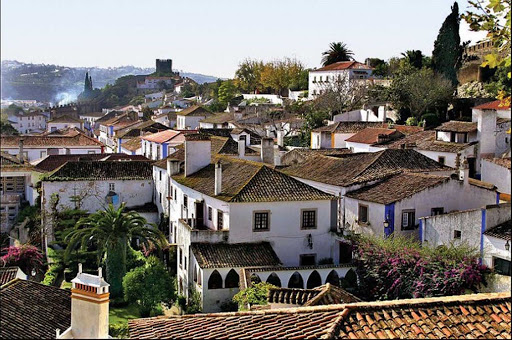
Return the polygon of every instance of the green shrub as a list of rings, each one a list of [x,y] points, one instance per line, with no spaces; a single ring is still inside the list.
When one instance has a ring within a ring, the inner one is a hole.
[[[243,306],[247,306],[248,304],[253,305],[267,305],[267,297],[269,288],[274,288],[275,286],[266,282],[260,282],[249,287],[243,290],[242,290],[233,297],[233,301],[243,308]]]
[[[129,336],[129,331],[128,324],[124,323],[118,323],[114,324],[110,324],[109,327],[109,335],[115,338],[128,338]]]
[[[43,280],[42,283],[46,285],[51,286],[55,284],[58,277],[60,273],[63,269],[63,266],[59,263],[55,263],[57,264],[51,264],[46,272]]]
[[[143,252],[135,250],[131,247],[127,247],[126,262],[127,271],[129,271],[135,268],[144,266],[146,263],[146,259],[142,253]]]
[[[231,300],[225,300],[220,306],[221,313],[222,312],[234,312],[238,310],[238,303],[235,302]]]
[[[424,120],[425,122],[425,127],[435,127],[439,125],[440,123],[440,121],[438,115],[434,113],[427,113],[423,115],[422,115],[420,119],[421,124]]]
[[[200,313],[202,310],[201,300],[201,296],[199,292],[192,288],[190,289],[189,290],[189,300],[185,309],[185,313],[188,314],[193,314]]]
[[[415,117],[409,117],[408,119],[407,117],[406,124],[408,126],[417,126],[418,124],[417,118]]]

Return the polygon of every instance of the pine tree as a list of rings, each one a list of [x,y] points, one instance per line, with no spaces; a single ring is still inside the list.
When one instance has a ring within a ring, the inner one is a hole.
[[[461,67],[462,61],[463,48],[461,44],[459,32],[460,21],[459,10],[457,2],[454,2],[454,4],[451,8],[452,12],[447,16],[440,29],[436,40],[434,44],[434,49],[432,53],[432,59],[433,69],[438,73],[450,80],[455,87],[458,83],[457,76],[457,70]]]

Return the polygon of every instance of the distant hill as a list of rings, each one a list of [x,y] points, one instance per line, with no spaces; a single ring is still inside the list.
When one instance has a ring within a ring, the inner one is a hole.
[[[139,75],[150,74],[154,72],[156,68],[143,68],[131,66],[125,66],[104,68],[94,67],[69,67],[56,65],[42,64],[29,64],[21,62],[9,60],[1,61],[1,99],[34,99],[39,101],[57,103],[59,102],[64,103],[75,100],[78,95],[82,92],[84,84],[85,72],[89,72],[92,77],[94,88],[102,88],[108,83],[113,84],[117,78],[127,75]],[[188,77],[199,83],[212,82],[216,81],[217,77],[187,72],[180,72],[181,77]]]

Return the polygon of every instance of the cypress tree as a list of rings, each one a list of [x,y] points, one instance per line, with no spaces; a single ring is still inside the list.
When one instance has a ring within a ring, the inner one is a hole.
[[[93,89],[92,76],[89,76],[89,90],[92,92]]]
[[[440,29],[436,40],[434,44],[434,49],[432,53],[432,60],[433,68],[435,71],[451,81],[454,86],[456,86],[458,82],[457,77],[457,70],[461,67],[463,50],[460,40],[459,30],[460,22],[459,10],[457,2],[454,2],[454,4],[451,8],[452,12],[447,16]]]
[[[84,93],[88,93],[90,88],[90,81],[89,77],[88,72],[86,72],[85,79],[84,89]]]

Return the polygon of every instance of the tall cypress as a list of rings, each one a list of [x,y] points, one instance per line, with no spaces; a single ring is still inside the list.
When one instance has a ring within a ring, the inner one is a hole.
[[[434,71],[442,75],[451,81],[454,86],[456,86],[458,82],[457,77],[457,70],[461,67],[463,50],[460,40],[459,30],[460,22],[459,10],[457,2],[454,2],[454,4],[451,8],[451,12],[444,21],[440,29],[436,40],[434,44],[434,49],[432,53],[432,63]]]
[[[89,77],[88,72],[86,72],[85,79],[84,89],[84,93],[88,93],[90,88],[90,81]]]
[[[92,92],[93,89],[92,76],[89,76],[89,90]]]

